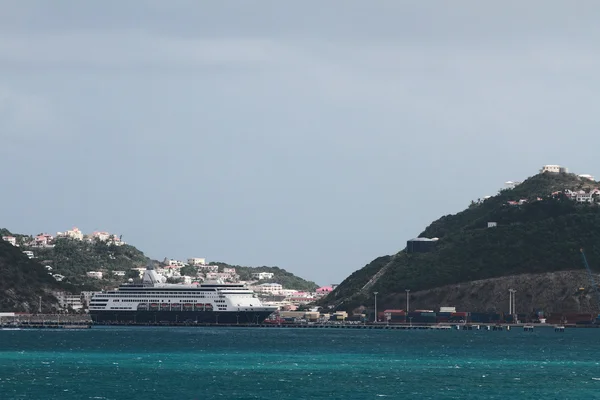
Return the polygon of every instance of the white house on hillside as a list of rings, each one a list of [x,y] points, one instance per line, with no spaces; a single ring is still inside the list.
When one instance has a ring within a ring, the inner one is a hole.
[[[16,237],[10,236],[3,236],[2,239],[3,240],[9,243],[14,246],[17,246],[16,241]]]
[[[264,283],[260,285],[257,288],[259,292],[264,293],[273,294],[281,292],[282,288],[282,284],[272,283]]]
[[[256,272],[258,273],[253,273],[252,272],[251,277],[258,280],[269,279],[273,279],[274,275],[274,273],[264,272]]]
[[[93,278],[96,279],[102,279],[103,275],[103,273],[102,272],[94,271],[90,271],[86,273],[87,277]]]

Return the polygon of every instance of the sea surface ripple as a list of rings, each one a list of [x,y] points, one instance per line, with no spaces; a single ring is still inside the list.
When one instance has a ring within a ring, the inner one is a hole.
[[[77,331],[43,330],[0,331],[0,399],[120,400],[177,399],[354,399],[404,398],[427,399],[581,399],[600,398],[600,329],[567,329],[564,333],[538,328],[535,332],[511,331],[405,331],[369,330],[245,328],[139,328],[111,327]]]

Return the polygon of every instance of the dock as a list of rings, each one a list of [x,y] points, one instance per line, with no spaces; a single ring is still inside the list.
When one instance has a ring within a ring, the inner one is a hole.
[[[378,323],[368,322],[364,323],[348,322],[280,322],[275,322],[227,324],[222,323],[164,322],[147,323],[117,322],[94,323],[88,315],[40,314],[36,315],[16,315],[12,317],[0,317],[0,329],[5,330],[28,329],[55,329],[76,330],[115,326],[122,327],[187,327],[240,328],[291,329],[325,329],[380,330],[467,330],[504,331],[509,332],[515,329],[528,332],[533,332],[539,329],[552,329],[556,332],[563,332],[567,329],[576,328],[598,328],[598,325],[554,324],[529,323],[511,324],[485,323],[439,323],[433,324],[389,323]]]
[[[27,315],[25,316],[17,315],[13,317],[0,317],[0,330],[49,329],[67,329],[71,330],[76,329],[90,329],[92,326],[92,322],[89,316],[79,315],[42,314],[35,315]]]

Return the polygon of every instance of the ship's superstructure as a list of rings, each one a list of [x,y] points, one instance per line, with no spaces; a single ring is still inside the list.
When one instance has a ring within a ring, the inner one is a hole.
[[[144,273],[141,284],[128,283],[121,285],[118,289],[95,294],[90,301],[89,312],[93,321],[103,323],[159,323],[163,322],[192,323],[260,323],[278,308],[264,305],[253,291],[240,284],[208,283],[193,285],[167,284],[165,278],[149,267]]]

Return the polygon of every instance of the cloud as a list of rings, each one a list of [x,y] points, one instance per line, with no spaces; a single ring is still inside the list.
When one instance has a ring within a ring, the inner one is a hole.
[[[55,120],[51,105],[44,97],[33,94],[16,92],[6,87],[0,87],[0,138],[10,141],[18,141],[33,136],[39,137],[48,136],[54,136],[54,124]]]
[[[100,33],[79,32],[29,35],[20,34],[4,35],[0,41],[0,58],[3,70],[9,67],[21,67],[41,69],[46,68],[60,68],[64,69],[81,68],[96,70],[155,68],[162,69],[182,69],[191,70],[209,66],[228,66],[251,67],[268,63],[277,63],[281,58],[282,49],[274,41],[258,39],[194,39],[180,38],[163,35],[158,35],[136,30],[125,30]]]

